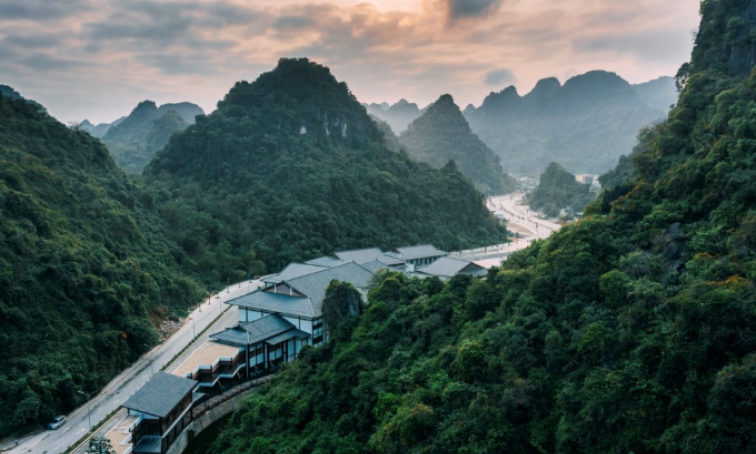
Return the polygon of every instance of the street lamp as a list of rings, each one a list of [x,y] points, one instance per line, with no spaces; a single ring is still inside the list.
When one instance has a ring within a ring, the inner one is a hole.
[[[89,431],[91,431],[91,416],[90,405],[91,395],[88,393],[83,392],[77,390],[76,392],[83,395],[87,396],[87,407],[88,415]]]

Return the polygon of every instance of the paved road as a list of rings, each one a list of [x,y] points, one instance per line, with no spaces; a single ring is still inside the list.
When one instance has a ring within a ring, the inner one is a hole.
[[[481,265],[488,267],[498,265],[511,253],[528,247],[532,241],[550,236],[552,232],[558,230],[561,226],[552,222],[538,218],[522,201],[524,195],[520,192],[506,195],[490,197],[487,201],[487,206],[490,211],[507,219],[507,226],[510,231],[518,232],[518,236],[512,239],[511,243],[490,246],[467,251],[453,252],[450,257],[472,260]]]
[[[487,206],[495,213],[501,214],[507,219],[509,223],[516,224],[524,227],[533,234],[532,237],[539,239],[548,237],[552,232],[560,229],[561,225],[536,217],[535,213],[524,204],[518,203],[523,199],[523,194],[519,193],[507,194],[509,195],[490,197],[487,202]]]
[[[109,383],[102,391],[89,402],[90,415],[86,404],[69,414],[67,423],[58,431],[46,431],[24,438],[18,446],[5,452],[14,454],[28,453],[57,454],[64,451],[82,437],[89,430],[89,416],[93,426],[102,420],[143,385],[151,376],[165,365],[195,337],[228,307],[223,302],[247,293],[258,287],[260,281],[246,281],[240,284],[235,284],[206,300],[189,314],[184,326],[172,336],[143,357]],[[196,342],[189,351],[185,352],[171,367],[176,367],[193,351],[205,342]],[[232,322],[236,315],[235,311],[228,311],[232,314],[222,317],[219,324],[220,329]]]

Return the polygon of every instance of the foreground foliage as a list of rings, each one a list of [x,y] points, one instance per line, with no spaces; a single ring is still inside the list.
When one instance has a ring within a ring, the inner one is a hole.
[[[622,179],[625,191],[608,191],[587,210],[590,216],[513,256],[499,269],[492,269],[483,281],[459,275],[444,285],[435,279],[410,280],[401,275],[387,275],[370,293],[366,313],[340,327],[325,348],[305,351],[259,393],[245,400],[215,447],[216,453],[490,453],[735,453],[752,452],[756,443],[756,295],[753,280],[756,275],[756,116],[756,76],[744,73],[743,65],[754,48],[753,1],[707,0],[702,3],[703,19],[692,61],[677,78],[685,90],[668,120],[642,135],[642,146],[632,159],[635,170]]]

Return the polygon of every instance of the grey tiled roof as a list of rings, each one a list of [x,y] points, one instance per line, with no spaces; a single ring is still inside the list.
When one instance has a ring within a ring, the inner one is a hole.
[[[294,329],[283,333],[266,340],[266,344],[275,345],[284,341],[294,338],[302,339],[306,339],[310,337],[309,333],[302,331],[298,329]]]
[[[466,261],[454,259],[446,257],[442,257],[425,267],[416,270],[416,272],[431,275],[442,277],[451,277],[457,274],[469,274],[475,276],[482,276],[486,274],[486,269],[474,263]]]
[[[284,281],[281,285],[288,286],[305,297],[260,290],[228,301],[227,304],[234,305],[247,309],[311,318],[316,318],[322,315],[322,302],[325,296],[326,289],[332,280],[337,280],[350,283],[358,289],[367,287],[372,274],[369,270],[353,262],[343,264],[311,273]]]
[[[164,418],[179,404],[184,397],[188,394],[197,386],[198,382],[163,372],[158,372],[141,388],[122,404],[123,407],[141,412],[158,417]]]
[[[301,293],[308,296],[311,301],[314,316],[318,317],[322,315],[322,303],[325,296],[326,289],[332,280],[336,280],[344,282],[348,282],[358,289],[367,287],[372,276],[371,272],[354,262],[350,262],[318,272],[309,274],[298,278],[286,281],[286,283]]]
[[[260,290],[228,301],[227,304],[239,306],[241,308],[256,310],[273,313],[281,313],[296,316],[313,317],[314,313],[312,304],[307,297],[291,296],[287,294],[277,293]]]
[[[360,264],[377,260],[388,265],[402,265],[403,261],[385,254],[379,248],[369,248],[367,249],[353,250],[336,252],[334,255],[344,262],[353,262]]]
[[[339,265],[343,263],[340,259],[334,257],[328,256],[323,256],[315,259],[309,260],[304,263],[306,264],[320,266],[331,267]]]
[[[267,276],[261,279],[263,282],[278,283],[288,279],[291,279],[322,270],[325,267],[316,265],[293,262],[286,266],[281,272]]]
[[[388,270],[392,269],[390,266],[384,263],[377,260],[375,260],[368,262],[359,265],[361,266],[369,271],[374,274],[380,270]]]
[[[296,327],[279,315],[272,314],[251,322],[241,323],[238,327],[232,328],[216,333],[210,335],[210,338],[221,342],[239,346],[246,346],[248,342],[254,344],[296,329]],[[249,340],[246,333],[249,332]]]
[[[424,245],[420,245],[408,247],[404,247],[396,248],[393,252],[386,253],[392,256],[405,261],[423,258],[445,256],[449,253],[438,249],[434,246],[429,244]]]

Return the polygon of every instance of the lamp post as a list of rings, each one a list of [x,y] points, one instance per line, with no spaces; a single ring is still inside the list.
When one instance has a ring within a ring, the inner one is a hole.
[[[91,415],[90,406],[91,394],[80,391],[75,391],[78,393],[86,396],[87,398],[87,407],[88,417],[89,431],[91,431]]]

